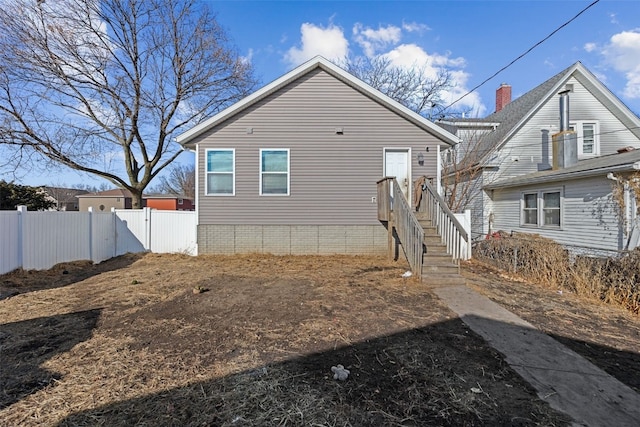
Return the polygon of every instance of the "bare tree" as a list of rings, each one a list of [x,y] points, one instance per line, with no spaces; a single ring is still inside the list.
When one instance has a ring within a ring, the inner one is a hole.
[[[442,161],[442,187],[444,191],[444,198],[452,212],[461,212],[473,205],[476,197],[482,197],[482,184],[483,158],[486,153],[483,149],[482,138],[485,132],[472,131],[464,133],[464,142],[444,151]]]
[[[417,65],[407,68],[393,65],[389,59],[383,56],[361,57],[343,59],[339,65],[343,66],[347,71],[413,111],[428,118],[436,118],[446,115],[444,102],[441,96],[442,92],[452,87],[452,78],[448,70],[441,68],[435,76],[430,76],[425,67]]]
[[[159,177],[159,182],[153,189],[154,192],[184,196],[193,199],[195,198],[195,167],[192,165],[175,165],[170,168],[168,176],[163,176]]]
[[[172,138],[182,130],[245,96],[255,85],[250,65],[234,52],[224,31],[206,5],[190,0],[3,0],[0,15],[0,143],[9,148],[14,160],[36,153],[36,159],[53,161],[71,168],[99,176],[132,193],[134,207],[142,207],[142,192],[155,177],[182,152]]]

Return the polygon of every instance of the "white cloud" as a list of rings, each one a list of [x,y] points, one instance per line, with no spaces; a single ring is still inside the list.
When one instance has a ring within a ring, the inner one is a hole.
[[[401,28],[389,24],[387,27],[380,27],[376,30],[369,27],[363,27],[361,23],[356,23],[354,26],[352,31],[356,42],[361,46],[366,56],[371,57],[375,55],[379,51],[397,43],[401,40],[402,32]]]
[[[583,47],[585,51],[590,53],[596,50],[597,49],[597,45],[595,43],[589,42],[590,43],[585,43],[584,47]]]
[[[448,105],[457,100],[469,90],[467,86],[470,74],[463,70],[466,63],[463,57],[459,57],[451,58],[449,52],[443,55],[439,54],[430,54],[420,47],[414,44],[403,44],[382,55],[390,61],[392,65],[399,67],[406,68],[419,67],[425,74],[426,78],[436,78],[441,70],[446,70],[450,73],[451,79],[451,87],[443,91],[440,95],[444,103]],[[464,98],[456,103],[454,108],[459,109],[463,109],[468,108],[472,110],[474,115],[483,116],[486,110],[478,94],[474,92],[465,96]]]
[[[402,27],[402,29],[408,32],[417,32],[421,34],[422,33],[431,29],[428,25],[414,22],[406,23],[408,22],[403,22]]]
[[[329,60],[339,60],[345,58],[348,54],[348,48],[349,44],[341,28],[332,24],[325,28],[311,23],[303,23],[301,27],[301,47],[293,46],[285,54],[285,60],[292,66],[297,66],[319,54]]]
[[[605,56],[606,60],[616,71],[624,73],[627,81],[623,93],[624,96],[631,99],[640,99],[640,28],[628,31],[624,31],[614,35],[610,39],[610,43],[600,52]]]
[[[452,86],[440,94],[442,102],[448,105],[462,96],[468,91],[469,73],[465,72],[466,60],[461,57],[453,57],[451,52],[437,53],[429,53],[415,43],[400,44],[404,33],[430,30],[426,25],[415,23],[403,23],[401,27],[391,25],[381,26],[376,29],[357,23],[352,27],[352,39],[362,52],[354,55],[363,54],[371,58],[379,56],[388,59],[393,66],[404,68],[420,68],[427,78],[435,79],[442,70],[450,73]],[[327,27],[305,22],[301,27],[301,39],[299,44],[288,49],[284,56],[284,60],[294,67],[317,55],[321,55],[330,60],[340,62],[350,55],[349,42],[341,28],[331,23]],[[454,109],[471,109],[474,115],[483,116],[486,109],[477,93],[471,93],[455,104]]]

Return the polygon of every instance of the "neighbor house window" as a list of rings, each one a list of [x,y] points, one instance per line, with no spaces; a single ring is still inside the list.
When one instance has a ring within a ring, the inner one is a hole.
[[[205,194],[210,195],[235,195],[235,151],[232,149],[211,149],[206,151],[206,185]]]
[[[289,195],[289,149],[260,149],[260,195]]]
[[[576,132],[578,152],[578,157],[588,157],[600,155],[599,138],[599,124],[595,121],[578,121],[570,124],[569,128]]]
[[[544,191],[523,193],[521,202],[522,206],[522,218],[521,223],[523,226],[546,227],[559,228],[561,225],[561,205],[562,196],[561,191],[557,190],[550,191]]]
[[[182,198],[178,198],[178,202],[177,200],[178,205],[183,205],[183,200]]]
[[[556,191],[557,192],[547,192],[542,194],[543,212],[543,226],[553,226],[560,227],[560,192]]]
[[[537,193],[528,193],[524,194],[523,213],[523,225],[538,225],[538,197]]]

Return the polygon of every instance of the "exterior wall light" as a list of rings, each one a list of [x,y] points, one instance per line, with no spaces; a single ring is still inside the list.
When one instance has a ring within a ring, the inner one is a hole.
[[[421,152],[420,151],[417,155],[417,160],[419,165],[424,165],[424,154]]]

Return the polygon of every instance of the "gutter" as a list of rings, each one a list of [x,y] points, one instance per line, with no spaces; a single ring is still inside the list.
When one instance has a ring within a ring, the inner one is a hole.
[[[634,170],[640,170],[640,162],[634,162],[636,163],[582,171],[571,172],[551,175],[533,178],[529,181],[517,182],[512,179],[498,182],[484,186],[483,189],[489,190],[521,187],[538,184],[570,179],[576,179],[586,177],[596,176],[605,173],[610,173]]]

